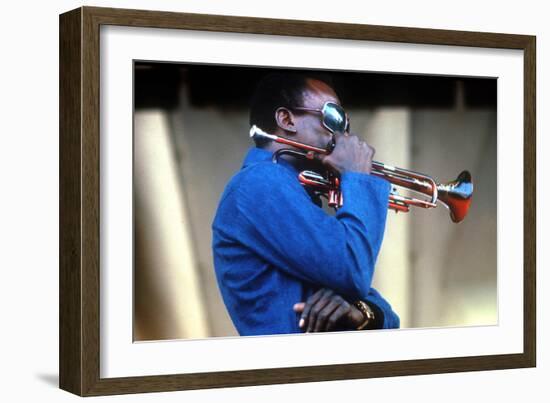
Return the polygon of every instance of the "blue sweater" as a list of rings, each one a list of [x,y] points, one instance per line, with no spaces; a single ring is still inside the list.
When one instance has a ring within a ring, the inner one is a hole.
[[[212,225],[214,264],[219,287],[228,311],[240,335],[262,335],[300,332],[298,325],[299,315],[293,311],[293,304],[304,301],[320,288],[329,288],[350,301],[361,299],[373,307],[378,317],[382,316],[381,328],[399,328],[399,319],[390,306],[371,285],[377,256],[381,246],[385,225],[390,185],[387,181],[370,175],[355,173],[344,173],[341,178],[344,204],[333,217],[316,205],[296,177],[298,173],[292,165],[282,160],[277,164],[271,162],[272,153],[253,147],[247,154],[242,168],[229,182],[222,196]]]

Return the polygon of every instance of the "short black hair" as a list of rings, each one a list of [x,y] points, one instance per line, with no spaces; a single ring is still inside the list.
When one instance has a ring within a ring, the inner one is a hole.
[[[328,75],[312,72],[279,72],[275,73],[269,73],[260,80],[252,97],[251,102],[249,124],[257,126],[268,133],[277,130],[277,124],[275,118],[275,111],[280,107],[285,107],[292,110],[293,108],[303,106],[303,93],[306,88],[308,79],[313,79],[322,81],[333,88],[332,80]],[[260,139],[254,139],[256,146],[261,147],[268,143],[270,140]]]

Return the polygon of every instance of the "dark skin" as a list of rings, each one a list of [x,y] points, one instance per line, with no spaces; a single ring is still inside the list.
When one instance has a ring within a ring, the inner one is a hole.
[[[299,321],[299,327],[307,333],[312,332],[323,332],[332,331],[339,328],[357,329],[365,320],[363,313],[339,295],[330,289],[322,288],[315,293],[305,302],[296,303],[293,308],[296,313],[301,313],[301,317]]]
[[[319,290],[305,302],[299,302],[294,305],[294,311],[301,314],[299,325],[304,332],[314,332],[329,331],[343,327],[355,329],[363,323],[365,318],[362,312],[339,295],[328,289],[324,288]],[[329,169],[340,174],[347,172],[354,172],[370,174],[372,169],[372,162],[375,150],[365,142],[360,140],[354,133],[334,133],[336,146],[330,155],[319,156],[319,161],[299,161],[295,159],[288,160],[299,169],[313,169],[320,162]],[[292,139],[307,144],[323,148],[331,141],[333,134],[322,125],[321,114],[317,113],[296,113],[284,107],[276,109],[275,118],[278,126],[274,134]],[[303,94],[303,107],[321,109],[325,102],[334,102],[340,105],[340,100],[333,89],[322,81],[309,79]],[[272,142],[265,148],[272,152],[289,146]]]

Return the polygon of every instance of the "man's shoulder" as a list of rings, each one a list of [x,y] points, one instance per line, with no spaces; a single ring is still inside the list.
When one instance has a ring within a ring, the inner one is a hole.
[[[270,161],[262,161],[249,165],[242,169],[233,176],[226,188],[226,193],[241,192],[249,193],[258,191],[263,192],[276,187],[287,186],[292,186],[298,183],[297,177],[287,168],[279,164],[274,163]]]

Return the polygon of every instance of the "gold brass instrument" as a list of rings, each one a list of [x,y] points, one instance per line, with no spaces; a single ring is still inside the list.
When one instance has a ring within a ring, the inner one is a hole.
[[[435,208],[438,201],[449,209],[451,220],[456,223],[461,222],[467,214],[471,203],[473,191],[473,184],[471,174],[467,171],[462,171],[455,180],[447,183],[438,183],[430,176],[413,171],[384,164],[373,160],[371,174],[384,179],[393,184],[389,199],[388,208],[398,212],[408,212],[410,207]],[[297,148],[295,149],[281,149],[273,154],[273,161],[277,162],[282,155],[288,155],[313,160],[317,154],[328,155],[335,146],[334,140],[324,149],[295,141],[287,138],[267,133],[256,126],[252,126],[250,133],[251,138],[259,137]],[[339,177],[334,173],[329,171],[324,175],[311,171],[302,171],[298,178],[303,185],[310,186],[321,194],[327,197],[329,206],[337,208],[342,206],[344,201],[340,188]],[[414,198],[400,195],[395,187],[395,185],[427,196],[425,199]]]

